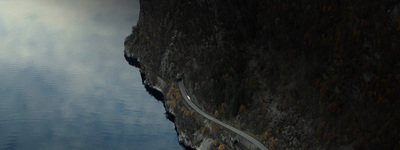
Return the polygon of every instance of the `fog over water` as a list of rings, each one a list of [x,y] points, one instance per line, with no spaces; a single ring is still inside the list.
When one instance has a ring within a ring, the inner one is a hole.
[[[178,143],[173,123],[166,119],[162,102],[156,100],[147,93],[142,83],[138,69],[130,66],[123,57],[123,44],[125,37],[130,34],[132,26],[137,23],[139,12],[139,2],[130,0],[4,0],[0,0],[0,149],[149,149],[183,149]]]

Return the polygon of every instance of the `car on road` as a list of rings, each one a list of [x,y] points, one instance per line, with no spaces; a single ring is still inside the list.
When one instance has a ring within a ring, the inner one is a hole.
[[[184,74],[182,73],[178,74],[176,76],[176,81],[179,82],[183,80],[184,76]]]
[[[186,97],[190,100],[192,99],[188,96]]]

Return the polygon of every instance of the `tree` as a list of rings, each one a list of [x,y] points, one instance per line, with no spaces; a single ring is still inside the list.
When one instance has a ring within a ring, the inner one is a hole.
[[[218,110],[215,110],[214,117],[216,118],[220,117],[219,116]]]
[[[179,98],[180,100],[180,94],[178,89],[176,88],[173,87],[175,86],[171,86],[166,96],[166,98],[170,101],[170,105],[172,108],[176,108],[176,103]]]
[[[246,109],[244,105],[242,104],[239,109],[239,113],[241,113],[245,111],[246,111]]]
[[[225,146],[222,144],[220,144],[218,148],[218,150],[225,150]]]

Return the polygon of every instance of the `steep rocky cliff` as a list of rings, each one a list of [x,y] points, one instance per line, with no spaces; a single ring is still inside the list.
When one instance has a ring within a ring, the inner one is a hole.
[[[300,1],[278,0],[233,0],[229,1],[213,0],[177,0],[159,1],[141,0],[140,19],[125,42],[125,56],[139,61],[142,73],[146,76],[145,84],[163,92],[166,98],[165,103],[166,110],[174,115],[180,141],[191,147],[201,149],[210,149],[224,146],[227,149],[247,149],[248,145],[233,134],[213,123],[206,120],[188,108],[180,97],[175,81],[178,74],[183,74],[186,87],[196,103],[209,114],[251,134],[272,149],[328,149],[349,148],[362,149],[369,148],[400,149],[400,143],[400,15],[400,4],[394,0],[380,1],[352,1],[336,0],[320,1],[312,0]]]

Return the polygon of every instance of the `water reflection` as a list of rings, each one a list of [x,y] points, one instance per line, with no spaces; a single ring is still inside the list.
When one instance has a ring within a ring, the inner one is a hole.
[[[87,0],[83,1],[74,0],[70,1],[58,0],[0,0],[0,149],[182,149],[178,143],[173,123],[165,118],[161,102],[157,101],[147,93],[141,82],[140,72],[128,65],[122,56],[124,38],[130,33],[132,25],[137,21],[139,5],[137,1],[126,0],[110,1]]]

